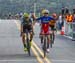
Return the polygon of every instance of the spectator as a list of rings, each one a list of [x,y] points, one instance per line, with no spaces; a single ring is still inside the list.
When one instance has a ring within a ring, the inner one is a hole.
[[[62,28],[62,15],[60,13],[58,20],[58,25],[60,31]]]

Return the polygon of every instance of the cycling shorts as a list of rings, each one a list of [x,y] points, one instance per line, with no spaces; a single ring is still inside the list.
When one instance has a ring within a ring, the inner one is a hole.
[[[23,25],[23,33],[26,33],[26,31],[31,32],[32,32],[32,25]]]
[[[50,25],[52,31],[53,30],[54,31],[55,30],[55,26],[54,25]]]
[[[50,34],[49,31],[49,24],[41,24],[41,30],[40,34],[42,35],[46,34],[49,35]]]

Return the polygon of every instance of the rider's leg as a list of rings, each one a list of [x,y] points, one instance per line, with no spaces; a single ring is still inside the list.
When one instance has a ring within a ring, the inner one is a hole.
[[[54,38],[52,39],[55,39],[55,31],[53,29],[53,34]]]
[[[33,26],[31,25],[28,29],[30,33],[30,43],[32,41],[33,37],[33,31],[34,33],[33,28]]]
[[[34,26],[32,24],[32,29],[33,35],[35,35],[34,30]]]
[[[30,43],[32,41],[33,37],[33,32],[30,32]]]
[[[40,35],[41,44],[43,44],[43,39],[44,37],[42,29],[41,29],[40,33],[39,37]]]
[[[47,40],[48,38],[47,47],[47,52],[51,51],[50,50],[49,48],[50,42],[50,35],[48,35]]]
[[[48,40],[47,45],[47,49],[49,49],[50,41],[50,36],[49,34],[47,38]]]
[[[53,29],[53,42],[54,44],[55,36],[55,26]]]
[[[25,33],[22,33],[22,40],[24,47],[26,47],[25,38]]]
[[[33,37],[33,27],[34,26],[30,25],[29,24],[28,29],[30,36],[30,43],[32,41]]]
[[[54,33],[55,27],[53,26],[51,27],[52,35],[51,33],[52,37],[51,35],[52,41],[53,44],[54,42]]]
[[[42,45],[43,43],[43,35],[40,35],[41,43]]]

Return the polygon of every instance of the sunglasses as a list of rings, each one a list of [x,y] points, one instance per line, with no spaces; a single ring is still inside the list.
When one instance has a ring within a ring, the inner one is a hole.
[[[49,13],[45,13],[43,14],[47,14]]]

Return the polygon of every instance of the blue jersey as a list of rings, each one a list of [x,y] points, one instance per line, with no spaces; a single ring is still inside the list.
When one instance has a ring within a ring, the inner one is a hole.
[[[37,21],[43,24],[45,23],[49,23],[52,19],[53,20],[55,19],[49,16],[43,16],[39,18],[38,17]]]

